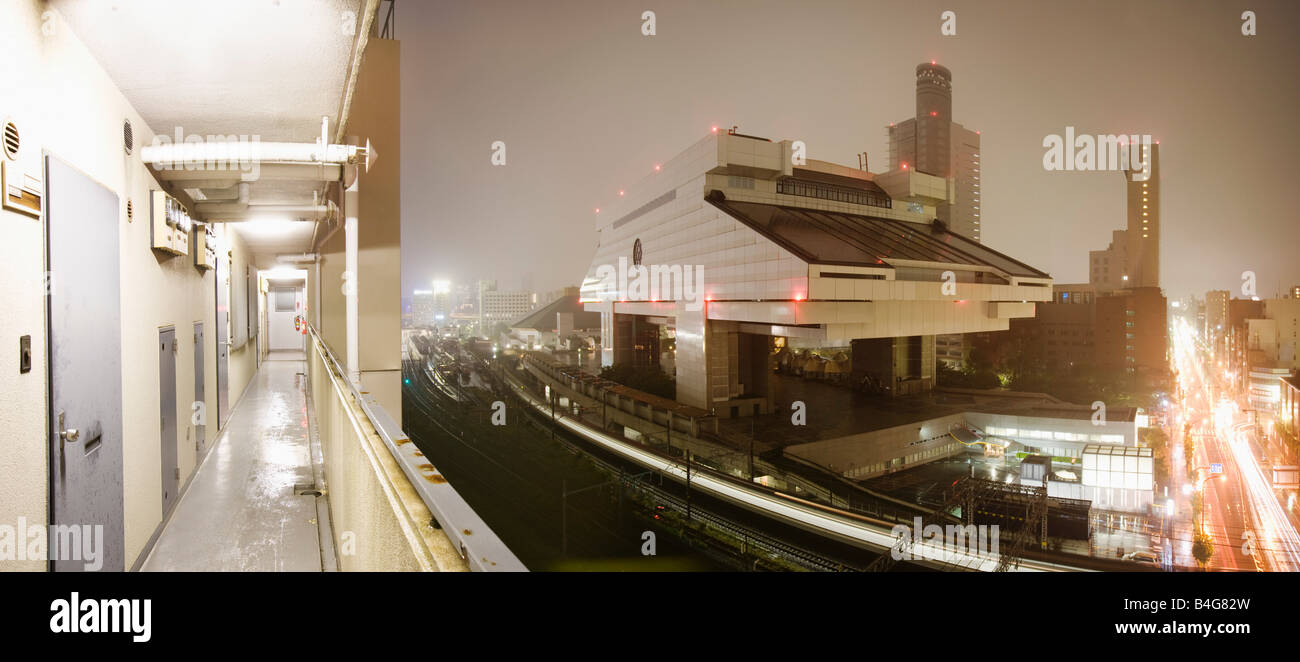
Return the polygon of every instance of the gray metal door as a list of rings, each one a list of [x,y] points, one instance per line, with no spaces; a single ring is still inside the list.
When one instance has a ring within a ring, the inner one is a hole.
[[[175,327],[167,327],[159,331],[159,373],[160,431],[162,483],[162,509],[165,514],[177,495],[179,476],[177,458],[177,438],[176,359],[177,349]]]
[[[229,410],[228,393],[228,360],[230,345],[229,329],[230,317],[230,283],[228,255],[222,250],[217,256],[216,267],[216,354],[217,398],[218,412],[217,425],[218,429],[224,428]]]
[[[194,322],[194,341],[194,402],[191,408],[191,419],[195,432],[195,447],[197,452],[202,452],[206,442],[206,424],[205,369],[206,357],[204,335],[204,324],[200,322]]]
[[[103,541],[102,570],[124,570],[122,391],[119,244],[119,196],[56,158],[45,156],[47,214],[46,225],[47,300],[50,499],[50,568],[57,571],[80,571],[88,568],[83,551],[89,546],[86,533]],[[73,550],[67,543],[57,550],[57,540],[71,541],[70,531],[73,526],[81,529],[83,550]]]

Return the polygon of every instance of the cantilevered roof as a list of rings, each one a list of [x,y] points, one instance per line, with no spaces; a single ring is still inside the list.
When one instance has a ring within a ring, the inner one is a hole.
[[[712,204],[807,262],[817,264],[859,266],[891,266],[891,260],[931,262],[989,267],[1013,276],[1045,278],[1049,275],[967,238],[931,225],[848,213],[809,209],[772,204],[728,200],[720,191],[714,190],[705,198]]]
[[[600,328],[600,312],[587,312],[580,301],[578,295],[561,296],[551,303],[527,315],[510,326],[516,329],[531,329],[548,332],[557,330],[557,313],[574,313],[574,319],[573,325],[575,329],[591,329]]]

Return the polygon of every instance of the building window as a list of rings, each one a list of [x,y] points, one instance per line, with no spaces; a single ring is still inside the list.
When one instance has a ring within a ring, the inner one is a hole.
[[[754,179],[750,177],[738,176],[732,175],[728,177],[728,186],[732,188],[745,189],[755,189],[755,184]]]
[[[888,196],[875,191],[861,190],[804,181],[787,179],[777,182],[777,193],[837,201],[855,204],[885,208],[892,208],[892,201]]]

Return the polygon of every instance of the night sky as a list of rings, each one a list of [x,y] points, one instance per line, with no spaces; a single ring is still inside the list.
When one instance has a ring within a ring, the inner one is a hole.
[[[953,70],[954,120],[981,133],[983,243],[1052,274],[1059,283],[1087,282],[1089,250],[1102,250],[1125,221],[1123,176],[1115,172],[1048,172],[1043,169],[1043,138],[1074,126],[1078,134],[1147,133],[1161,142],[1162,285],[1170,298],[1240,287],[1242,271],[1253,270],[1261,297],[1300,283],[1300,242],[1295,157],[1300,150],[1297,103],[1300,98],[1300,2],[924,2],[755,2],[680,1],[398,2],[396,37],[402,41],[403,296],[439,277],[460,281],[495,277],[503,288],[553,289],[580,283],[595,250],[594,209],[708,133],[714,125],[768,138],[806,141],[809,157],[852,166],[865,149],[874,173],[887,168],[885,126],[914,115],[915,65],[933,59]],[[956,11],[957,36],[940,36],[941,14]],[[491,144],[506,142],[508,166],[491,166]],[[1257,14],[1257,36],[1241,36],[1244,9]],[[657,36],[641,35],[641,13],[656,12]]]

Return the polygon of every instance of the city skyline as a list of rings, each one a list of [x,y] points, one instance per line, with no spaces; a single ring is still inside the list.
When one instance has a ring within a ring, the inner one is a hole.
[[[1284,639],[1300,562],[1300,240],[1289,165],[1299,151],[1299,0],[1055,0],[658,0],[422,0],[0,0],[7,86],[0,86],[0,338],[0,575],[18,589],[1,619],[14,633],[57,644],[178,646],[213,631],[186,608],[212,599],[240,619],[223,639],[246,648],[251,634],[391,631],[395,614],[432,615],[435,631],[570,632],[595,593],[560,589],[558,607],[538,611],[519,582],[599,583],[638,596],[618,616],[625,631],[648,609],[720,643],[752,617],[726,584],[773,573],[837,575],[835,580],[799,579],[763,612],[795,614],[833,594],[878,622],[865,631],[887,644],[936,629],[958,591],[976,589],[990,618],[1026,651],[1073,638],[1168,646]],[[241,581],[295,596],[300,581],[334,609],[291,609],[242,590]],[[670,575],[683,573],[710,606],[682,609]],[[1027,629],[1019,612],[1033,594],[1056,618]],[[424,584],[508,587],[458,592],[443,610]],[[400,596],[380,609],[346,609],[379,592]],[[884,590],[884,601],[862,601],[857,581]]]
[[[454,8],[411,6],[403,24],[436,36],[404,45],[402,128],[412,148],[403,151],[404,294],[438,277],[464,281],[492,275],[505,283],[531,281],[541,291],[576,284],[595,244],[593,211],[718,125],[777,140],[805,140],[810,158],[852,166],[865,150],[873,173],[887,169],[886,126],[914,113],[914,66],[931,59],[953,71],[954,119],[982,134],[984,243],[1047,271],[1060,283],[1088,282],[1089,251],[1107,246],[1112,231],[1125,227],[1124,179],[1107,172],[1050,172],[1043,169],[1044,137],[1072,128],[1080,134],[1147,134],[1162,142],[1162,254],[1182,256],[1161,265],[1161,284],[1172,299],[1216,289],[1238,290],[1242,271],[1254,271],[1262,298],[1294,285],[1300,271],[1270,247],[1300,243],[1300,230],[1281,200],[1285,158],[1300,148],[1295,133],[1284,133],[1300,84],[1258,64],[1294,60],[1298,47],[1284,39],[1296,9],[1275,2],[1258,5],[1259,34],[1243,38],[1237,10],[1209,5],[1103,3],[1081,9],[1010,2],[991,10],[960,10],[956,36],[939,36],[941,6],[820,3],[799,10],[765,5],[658,6],[656,36],[642,36],[638,11],[578,4],[500,12],[488,4]],[[708,63],[712,52],[745,52],[744,64],[721,75]],[[751,34],[793,46],[789,49],[744,49]],[[506,166],[492,166],[493,141],[505,142]],[[422,66],[453,54],[467,65],[454,68]],[[1100,43],[1093,29],[1106,29],[1115,39]],[[854,40],[872,44],[868,49],[845,47]],[[581,23],[562,19],[584,11]]]

